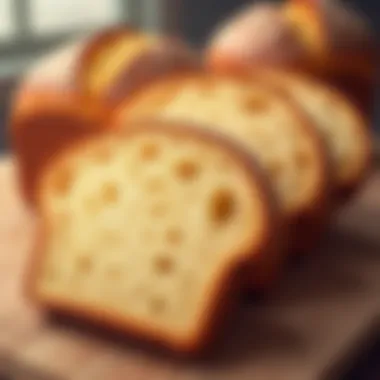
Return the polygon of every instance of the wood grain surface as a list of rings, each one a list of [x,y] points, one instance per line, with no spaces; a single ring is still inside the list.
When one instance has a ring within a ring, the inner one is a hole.
[[[187,363],[164,357],[122,340],[69,324],[50,320],[22,298],[21,287],[27,257],[33,243],[35,222],[18,197],[13,164],[10,158],[3,158],[0,165],[0,377],[4,375],[13,380],[113,380],[127,379],[142,380],[316,380],[335,375],[351,361],[355,352],[373,337],[380,311],[380,171],[376,172],[356,200],[334,221],[319,249],[293,267],[267,300],[259,302],[245,302],[237,312],[236,319],[211,359],[206,361]]]

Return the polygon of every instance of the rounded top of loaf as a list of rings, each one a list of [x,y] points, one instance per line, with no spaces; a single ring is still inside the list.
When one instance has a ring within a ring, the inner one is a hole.
[[[311,70],[333,71],[342,70],[353,73],[365,74],[372,73],[374,64],[373,57],[376,53],[374,34],[370,24],[364,17],[351,7],[339,1],[289,0],[283,4],[266,2],[247,7],[226,21],[216,31],[211,39],[208,50],[208,61],[211,66],[223,69],[266,64],[296,67]],[[352,61],[344,59],[350,56]]]

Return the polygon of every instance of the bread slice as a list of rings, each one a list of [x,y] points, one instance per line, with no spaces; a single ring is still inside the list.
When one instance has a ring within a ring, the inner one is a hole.
[[[216,320],[224,315],[226,305],[236,297],[243,273],[250,265],[262,262],[276,235],[279,212],[271,190],[254,159],[229,141],[192,125],[188,127],[183,123],[176,125],[151,120],[130,125],[127,130],[112,131],[88,140],[68,149],[49,165],[40,184],[39,191],[42,214],[42,239],[34,256],[26,289],[33,300],[46,307],[129,333],[137,337],[152,340],[168,348],[183,352],[194,352],[203,348],[217,330]]]
[[[319,219],[319,215],[324,214],[329,200],[329,178],[328,159],[324,144],[316,129],[304,117],[301,111],[288,100],[272,89],[249,78],[196,72],[186,75],[172,75],[153,83],[124,103],[116,113],[116,119],[119,124],[127,123],[130,119],[143,116],[153,116],[168,119],[186,120],[204,123],[207,127],[240,143],[259,159],[269,176],[279,199],[288,223],[294,227],[294,243],[304,236],[304,228]]]
[[[272,70],[260,70],[253,73],[254,78],[259,77],[269,82],[276,87],[281,88],[297,102],[313,121],[327,143],[331,158],[333,176],[334,196],[336,204],[340,204],[350,198],[362,184],[370,169],[371,147],[371,135],[367,124],[362,114],[347,98],[336,89],[313,77],[303,74],[286,71]]]
[[[112,106],[128,96],[130,92],[147,82],[159,76],[169,72],[186,70],[200,66],[200,60],[195,52],[181,40],[172,37],[147,34],[135,29],[123,27],[116,27],[107,29],[95,35],[93,39],[86,45],[78,65],[78,77],[83,91],[91,98],[95,98]]]

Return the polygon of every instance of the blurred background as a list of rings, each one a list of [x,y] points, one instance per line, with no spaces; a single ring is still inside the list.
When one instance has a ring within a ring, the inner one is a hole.
[[[121,22],[130,23],[152,31],[164,31],[179,34],[195,46],[201,47],[205,39],[216,24],[230,13],[249,1],[245,0],[0,0],[0,113],[3,120],[7,112],[9,96],[9,89],[13,87],[14,82],[33,60],[68,38],[86,31]],[[379,33],[380,29],[380,0],[342,0],[353,4],[370,18]],[[0,131],[0,149],[6,149],[7,143],[3,126]],[[380,120],[379,115],[375,119]]]
[[[215,25],[231,12],[249,1],[243,0],[0,0],[0,150],[5,153],[9,146],[6,136],[6,123],[12,89],[23,71],[37,58],[67,39],[87,31],[122,22],[134,24],[147,30],[179,34],[194,45],[200,47]],[[380,379],[380,349],[375,347],[364,354],[361,359],[354,363],[346,379],[371,380]],[[368,16],[375,26],[379,35],[380,29],[380,0],[347,0]],[[380,131],[380,112],[374,106],[375,111],[374,128]]]

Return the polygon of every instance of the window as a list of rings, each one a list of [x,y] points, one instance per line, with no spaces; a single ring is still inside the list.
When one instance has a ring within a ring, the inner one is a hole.
[[[47,33],[57,33],[94,26],[101,26],[120,22],[125,15],[121,8],[121,2],[117,0],[65,0],[61,1],[53,0],[29,0],[30,28],[37,35],[43,35]]]
[[[10,0],[0,0],[0,41],[5,40],[3,39],[8,39],[14,35],[15,31],[15,26],[13,22],[13,7],[14,3]]]
[[[172,19],[173,4],[178,0],[0,0],[0,77],[6,76],[22,71],[32,60],[71,36],[102,27],[119,23],[129,23],[140,26],[146,29],[161,30],[167,28],[167,20]]]

